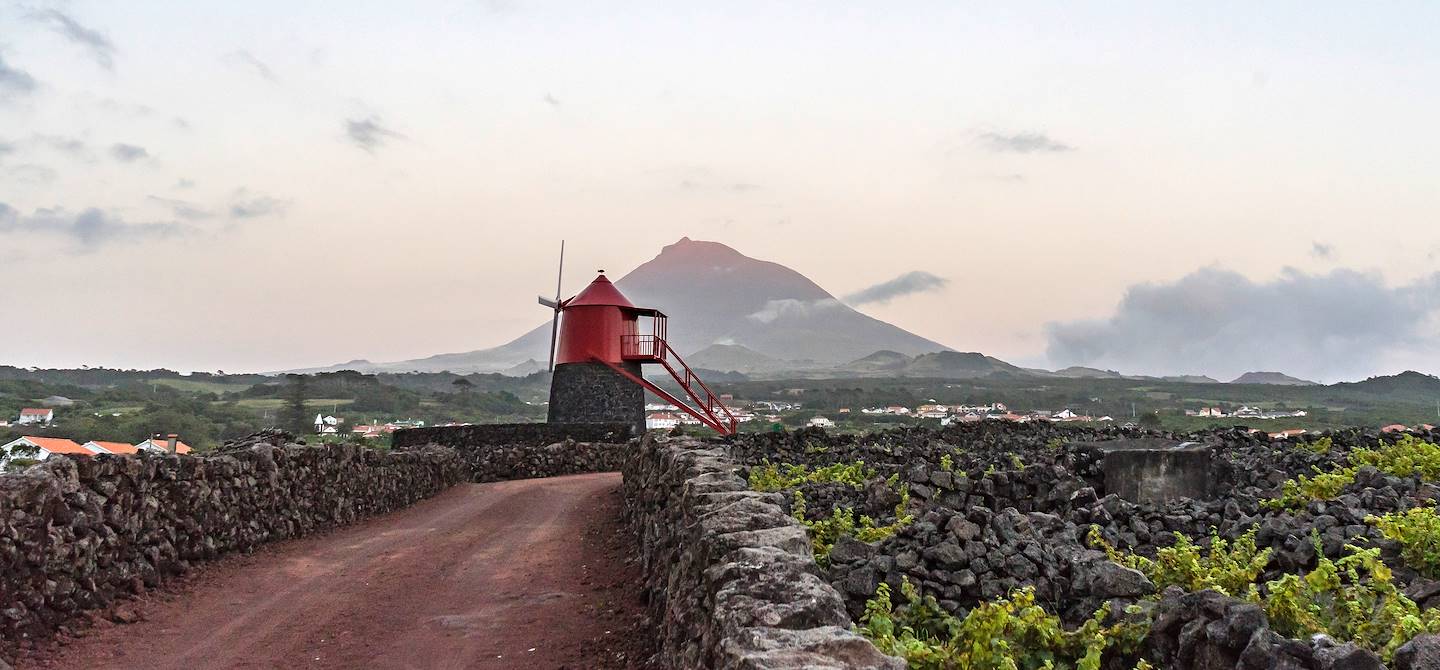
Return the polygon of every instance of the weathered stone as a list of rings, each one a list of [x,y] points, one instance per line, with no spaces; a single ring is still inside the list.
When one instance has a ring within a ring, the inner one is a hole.
[[[1395,670],[1440,670],[1440,635],[1426,634],[1414,638],[1396,650],[1392,664]]]

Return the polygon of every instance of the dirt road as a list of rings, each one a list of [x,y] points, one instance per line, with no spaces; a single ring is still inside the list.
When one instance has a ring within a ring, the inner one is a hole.
[[[143,620],[129,625],[102,623],[69,640],[50,658],[29,658],[32,667],[185,669],[202,668],[588,668],[629,666],[644,654],[644,634],[624,536],[617,534],[619,474],[601,474],[460,486],[411,508],[323,535],[281,543],[248,556],[221,560],[169,596],[140,604]]]

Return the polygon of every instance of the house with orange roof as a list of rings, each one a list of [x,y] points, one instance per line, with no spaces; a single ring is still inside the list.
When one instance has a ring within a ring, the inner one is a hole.
[[[1387,433],[1398,432],[1404,432],[1409,431],[1409,427],[1402,424],[1391,424],[1381,428],[1381,432]]]
[[[99,441],[91,440],[81,446],[95,454],[104,454],[127,455],[138,453],[139,449],[135,446],[128,443],[122,442]]]
[[[178,436],[172,434],[164,437],[159,437],[148,439],[133,446],[138,450],[165,453],[187,454],[191,452],[191,447],[178,439]]]
[[[0,465],[5,465],[14,459],[21,458],[37,460],[45,460],[56,454],[91,457],[92,452],[81,445],[69,439],[48,437],[25,436],[0,446]]]
[[[47,408],[22,408],[17,423],[19,425],[50,425],[54,419],[54,410]]]

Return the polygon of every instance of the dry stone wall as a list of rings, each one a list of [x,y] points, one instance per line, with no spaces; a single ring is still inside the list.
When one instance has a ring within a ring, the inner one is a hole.
[[[852,632],[843,599],[819,574],[805,529],[783,512],[781,496],[751,491],[721,447],[687,439],[668,440],[649,434],[627,453],[623,470],[627,521],[638,534],[646,599],[660,639],[660,656],[674,669],[702,668],[772,670],[795,668],[903,668],[903,661],[881,654],[870,642]]]
[[[469,481],[488,482],[599,472],[619,472],[632,430],[627,424],[502,424],[436,427],[399,431],[394,436],[395,448],[412,448],[427,445],[441,445],[455,449],[470,469]]]
[[[213,456],[137,455],[75,459],[53,458],[22,473],[0,476],[0,641],[11,647],[50,634],[85,611],[109,608],[118,599],[158,586],[168,577],[186,572],[193,564],[277,540],[296,537],[408,506],[469,478],[467,467],[452,449],[434,447],[406,452],[386,453],[350,445],[318,447],[261,443]]]

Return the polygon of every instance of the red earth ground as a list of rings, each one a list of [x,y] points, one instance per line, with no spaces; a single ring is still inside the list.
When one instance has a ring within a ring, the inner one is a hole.
[[[19,668],[93,669],[293,668],[338,669],[371,668],[646,668],[653,643],[639,596],[633,537],[620,526],[619,474],[608,473],[484,484],[464,484],[407,509],[320,535],[283,542],[205,566],[169,591],[121,604],[112,619],[140,619],[128,625],[101,620],[20,659]]]

